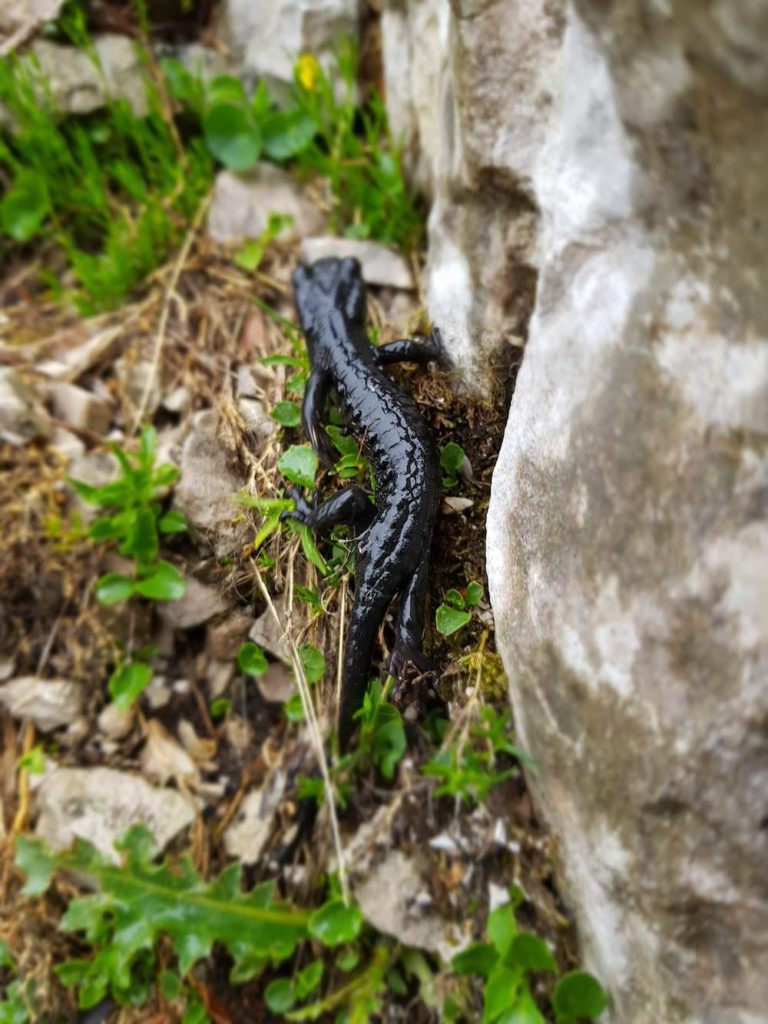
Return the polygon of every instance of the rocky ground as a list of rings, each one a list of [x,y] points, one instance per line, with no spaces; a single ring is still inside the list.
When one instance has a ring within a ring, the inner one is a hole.
[[[12,837],[30,829],[58,848],[80,835],[105,851],[138,819],[148,823],[162,849],[188,850],[204,875],[237,857],[254,881],[277,876],[288,896],[310,899],[335,856],[322,817],[312,844],[299,846],[291,864],[279,866],[273,857],[292,836],[297,774],[313,772],[313,756],[304,725],[287,723],[282,708],[296,689],[283,630],[322,649],[329,669],[315,696],[321,720],[328,728],[349,577],[336,589],[326,588],[293,539],[277,533],[258,553],[252,544],[262,517],[233,503],[233,494],[276,496],[285,485],[275,466],[282,449],[302,439],[298,429],[281,429],[269,412],[286,394],[286,366],[263,364],[264,357],[294,352],[281,317],[292,318],[289,275],[297,260],[326,250],[329,243],[301,235],[322,226],[322,210],[290,184],[271,175],[247,188],[220,177],[205,230],[191,233],[179,258],[160,271],[144,299],[116,313],[87,321],[35,299],[22,270],[4,283],[0,385],[2,447],[0,684],[3,736],[1,787],[5,845],[1,934],[61,1012],[68,1002],[49,974],[69,943],[55,931],[64,891],[40,902],[23,899],[11,862]],[[430,746],[415,721],[408,722],[409,751],[391,785],[371,780],[357,792],[342,820],[342,842],[356,897],[367,920],[381,932],[444,959],[478,933],[488,908],[516,881],[529,897],[526,914],[555,942],[565,963],[572,955],[570,934],[552,887],[552,850],[536,823],[521,776],[503,783],[473,810],[434,795],[435,782],[418,773]],[[174,463],[181,475],[167,503],[184,514],[190,530],[164,540],[164,553],[189,581],[186,595],[176,602],[133,602],[107,607],[93,599],[98,574],[121,567],[119,555],[81,536],[94,511],[77,497],[67,478],[103,485],[117,474],[108,439],[130,450],[141,424],[152,422],[158,431],[158,461]],[[403,387],[413,392],[441,442],[461,443],[468,467],[445,498],[436,534],[431,609],[448,588],[484,578],[484,522],[491,472],[502,423],[498,405],[471,402],[453,393],[446,372],[399,370]],[[459,729],[480,701],[503,706],[506,696],[486,602],[458,640],[432,640],[438,694]],[[371,286],[370,317],[381,341],[412,333],[424,322],[411,267],[374,246],[357,243]],[[233,244],[278,202],[291,205],[298,228],[287,241],[272,244],[260,269],[251,276],[232,263]],[[153,646],[152,683],[128,711],[110,702],[105,685],[120,649]],[[237,650],[250,637],[270,658],[267,674],[253,680],[237,669]],[[244,995],[224,988],[213,964],[207,980],[233,1014]],[[45,756],[41,774],[18,770],[19,757],[41,747]],[[322,611],[287,596],[321,584]],[[260,573],[285,628],[278,628],[257,584]],[[125,1010],[115,1020],[147,1019]]]

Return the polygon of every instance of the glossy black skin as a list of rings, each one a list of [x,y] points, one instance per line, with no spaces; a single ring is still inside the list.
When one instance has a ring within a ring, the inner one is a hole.
[[[347,631],[338,720],[339,747],[344,751],[354,729],[354,714],[362,704],[378,631],[392,599],[400,597],[400,608],[390,665],[390,672],[400,680],[408,661],[423,669],[422,644],[431,540],[441,494],[441,475],[437,447],[414,402],[398,388],[381,367],[400,361],[429,362],[442,356],[437,331],[422,343],[405,339],[374,348],[365,331],[366,293],[358,260],[323,259],[293,272],[295,302],[311,359],[311,371],[303,399],[302,422],[308,438],[327,467],[339,458],[320,422],[326,395],[333,388],[352,431],[362,443],[372,468],[375,485],[375,503],[357,486],[346,487],[316,509],[297,496],[297,509],[287,515],[313,528],[327,529],[343,521],[354,528],[357,550],[354,603]]]

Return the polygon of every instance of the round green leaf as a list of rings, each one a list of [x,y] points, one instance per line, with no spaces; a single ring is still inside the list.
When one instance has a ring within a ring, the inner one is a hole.
[[[115,573],[109,573],[102,576],[96,584],[96,598],[100,603],[108,605],[115,604],[130,598],[135,591],[136,581],[124,575]]]
[[[312,936],[327,946],[333,946],[353,941],[359,933],[363,919],[361,914],[357,907],[345,904],[342,899],[333,899],[316,910],[312,915],[309,922],[309,931]]]
[[[50,211],[50,200],[45,179],[34,170],[23,170],[17,175],[12,187],[0,203],[0,223],[6,233],[19,242],[25,242],[35,235]]]
[[[442,448],[440,456],[440,464],[443,470],[449,474],[455,474],[460,470],[464,462],[465,454],[462,448],[454,442],[450,442]]]
[[[514,937],[506,961],[509,964],[517,965],[529,970],[543,970],[552,971],[556,970],[556,963],[550,949],[543,940],[530,933],[519,933]]]
[[[264,146],[267,156],[274,161],[286,160],[301,153],[313,141],[317,128],[314,119],[305,112],[297,110],[276,112],[269,117],[264,126]]]
[[[274,406],[271,413],[272,417],[283,427],[290,428],[298,426],[301,421],[301,417],[300,412],[296,404],[290,401],[279,401]]]
[[[236,171],[245,171],[254,166],[261,154],[261,139],[259,130],[246,109],[228,102],[213,105],[206,113],[203,120],[203,131],[209,150],[225,166]]]
[[[167,601],[178,600],[184,596],[187,587],[185,578],[176,567],[166,561],[160,560],[151,574],[142,579],[135,582],[134,586],[135,592],[150,599]]]
[[[295,484],[309,488],[313,488],[318,467],[318,456],[309,445],[293,445],[278,460],[278,468],[284,477]]]
[[[450,607],[442,603],[436,610],[436,625],[437,629],[442,635],[447,636],[451,635],[464,626],[471,620],[471,613]]]
[[[274,1013],[285,1013],[294,1005],[296,998],[293,985],[290,979],[284,978],[276,978],[265,988],[264,998],[268,1008]]]
[[[473,607],[480,601],[483,595],[483,587],[478,583],[473,581],[468,584],[466,591],[466,595],[465,602],[467,607]]]
[[[607,996],[598,981],[589,973],[581,971],[573,971],[562,977],[556,986],[552,1000],[554,1008],[559,1017],[570,1019],[584,1018],[592,1020],[599,1016],[606,1008],[608,1004]]]
[[[268,663],[263,650],[258,644],[251,642],[246,642],[240,648],[238,652],[237,659],[238,666],[244,674],[252,676],[258,676],[262,675],[267,671]]]
[[[321,651],[311,644],[305,644],[300,646],[299,653],[307,682],[311,684],[319,682],[324,677],[326,666],[325,659]]]
[[[237,105],[245,102],[245,93],[242,81],[238,77],[229,75],[221,75],[213,78],[209,84],[207,92],[207,100],[210,106],[220,103],[229,102]]]

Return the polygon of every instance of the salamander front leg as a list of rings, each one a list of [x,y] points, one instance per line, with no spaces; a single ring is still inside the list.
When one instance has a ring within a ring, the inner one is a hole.
[[[435,327],[423,341],[405,339],[393,341],[377,347],[374,350],[376,360],[380,366],[385,366],[400,362],[412,362],[425,364],[431,361],[444,361],[444,351],[439,330]]]
[[[342,523],[359,528],[364,527],[376,513],[376,509],[364,491],[354,484],[338,492],[315,509],[295,490],[290,491],[290,495],[296,503],[296,509],[282,513],[281,518],[294,520],[313,529],[330,529],[337,524]]]

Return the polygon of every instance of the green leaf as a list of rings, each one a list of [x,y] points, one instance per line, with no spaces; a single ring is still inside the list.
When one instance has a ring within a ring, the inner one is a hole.
[[[517,933],[514,908],[510,903],[497,908],[488,915],[486,928],[489,939],[502,958],[507,954]]]
[[[198,76],[194,75],[177,59],[168,57],[160,59],[161,70],[170,92],[173,97],[199,117],[202,115],[204,103],[204,90],[202,81]]]
[[[506,959],[507,965],[516,965],[528,970],[538,970],[555,971],[557,966],[554,958],[547,944],[537,936],[526,932],[520,932],[513,939]]]
[[[181,512],[174,510],[169,510],[162,515],[158,522],[158,526],[161,533],[166,534],[185,532],[188,529],[186,520],[184,516]]]
[[[239,492],[232,496],[232,501],[240,505],[248,507],[252,507],[266,513],[271,513],[291,510],[295,508],[295,502],[291,499],[274,499],[258,498],[243,492]]]
[[[176,481],[180,474],[180,470],[173,464],[167,463],[158,467],[152,478],[153,487],[159,490],[172,486]]]
[[[407,744],[402,719],[398,710],[393,705],[385,705],[379,708],[376,718],[373,735],[371,742],[371,759],[386,779],[392,779],[397,765],[402,758],[407,748]]]
[[[243,247],[234,254],[233,259],[236,265],[247,272],[252,272],[256,270],[262,261],[264,253],[264,245],[258,241],[250,241],[243,245]]]
[[[296,978],[295,987],[299,999],[304,999],[314,991],[319,985],[323,975],[324,965],[322,960],[316,960],[308,965],[300,971]]]
[[[312,141],[317,131],[315,120],[306,112],[299,110],[290,110],[272,113],[264,125],[264,149],[269,158],[276,161],[286,160],[303,152]]]
[[[224,697],[220,697],[212,701],[209,709],[212,719],[217,720],[223,718],[228,714],[232,707],[232,703],[230,699]]]
[[[159,988],[163,996],[167,1000],[174,1000],[180,997],[182,992],[182,983],[180,977],[176,972],[169,970],[165,970],[160,973],[158,980]]]
[[[283,1014],[292,1007],[296,1001],[296,995],[292,981],[286,978],[278,978],[271,981],[264,991],[264,997],[267,1007],[274,1013]]]
[[[318,682],[323,678],[326,668],[326,664],[325,659],[321,651],[311,644],[303,644],[299,649],[299,654],[306,678],[308,683],[313,684]]]
[[[24,895],[33,896],[41,895],[48,889],[56,864],[54,856],[45,843],[41,840],[23,835],[18,835],[15,841],[16,854],[15,859],[15,865],[26,875],[26,881],[21,891]]]
[[[36,234],[51,210],[51,205],[45,178],[35,170],[25,169],[20,172],[15,179],[11,188],[0,202],[0,222],[4,231],[18,242],[26,242]]]
[[[301,369],[305,368],[305,361],[301,358],[294,356],[290,356],[279,354],[262,357],[260,361],[264,366],[283,365]]]
[[[459,591],[451,587],[445,594],[445,603],[454,608],[461,609],[465,609],[465,600]]]
[[[532,994],[527,986],[523,986],[513,1007],[505,1012],[497,1019],[496,1024],[548,1024],[537,1007]]]
[[[132,556],[137,562],[145,565],[155,560],[159,547],[157,528],[157,520],[154,510],[148,507],[141,507],[135,510],[132,528],[125,542],[121,547],[121,553]]]
[[[9,968],[13,970],[15,967],[15,963],[9,947],[4,940],[0,939],[0,968]]]
[[[509,968],[502,965],[497,965],[490,974],[484,988],[484,1007],[483,1022],[495,1022],[504,1011],[512,1009],[518,1000],[523,979],[520,969]]]
[[[97,954],[99,974],[113,992],[130,992],[140,977],[136,972],[147,951],[152,950],[163,934],[178,958],[180,974],[186,974],[196,962],[208,956],[214,943],[222,943],[234,960],[235,970],[249,959],[280,961],[291,955],[297,943],[306,937],[310,914],[275,900],[273,883],[265,883],[246,893],[241,890],[241,867],[234,863],[210,882],[199,877],[189,857],[182,857],[178,862],[154,864],[152,838],[143,826],[134,826],[119,846],[123,853],[123,863],[117,867],[84,843],[56,856],[57,866],[85,875],[103,900],[100,905],[93,902],[85,917],[92,929],[100,916],[104,948]],[[66,930],[72,930],[85,919],[69,906]],[[89,971],[97,962],[91,959],[86,965]]]
[[[108,691],[114,702],[120,709],[124,710],[131,706],[140,695],[149,683],[152,677],[152,670],[148,664],[136,661],[130,661],[119,666],[115,669],[108,682]]]
[[[465,605],[468,607],[472,607],[476,606],[483,596],[483,587],[478,583],[473,581],[468,584],[466,590]]]
[[[38,775],[43,773],[45,769],[45,754],[42,746],[38,744],[32,748],[29,752],[21,756],[16,763],[19,770],[24,770],[31,774]]]
[[[208,84],[206,98],[210,106],[221,102],[245,103],[246,99],[243,83],[240,78],[230,75],[215,76]]]
[[[249,113],[244,107],[228,102],[218,102],[206,111],[203,120],[203,130],[206,142],[211,153],[226,167],[235,171],[247,171],[255,165],[261,153],[261,136],[258,127]]]
[[[331,439],[334,445],[342,456],[350,456],[357,459],[359,451],[359,446],[355,438],[343,432],[341,428],[332,424],[330,424],[325,427],[326,432]]]
[[[293,529],[297,529],[300,536],[300,540],[303,553],[308,560],[316,566],[321,575],[325,575],[329,572],[327,563],[318,549],[311,531],[308,526],[302,524],[288,523]]]
[[[169,601],[178,600],[185,595],[187,587],[186,580],[179,570],[167,561],[159,560],[151,574],[135,582],[135,592],[143,596],[154,600]]]
[[[291,428],[296,427],[300,424],[301,420],[300,410],[296,404],[290,401],[280,401],[276,403],[271,412],[272,417],[282,426],[286,428]]]
[[[294,445],[288,448],[279,459],[277,465],[279,470],[286,479],[300,486],[310,488],[314,487],[315,479],[318,467],[318,456],[310,446],[306,445]]]
[[[122,535],[121,520],[116,516],[98,518],[92,522],[88,530],[88,537],[98,542],[102,542],[116,539]]]
[[[256,552],[261,546],[271,535],[279,530],[281,526],[280,512],[276,511],[266,516],[260,528],[254,537],[253,546]]]
[[[296,692],[283,704],[283,712],[287,721],[295,723],[304,721],[305,716],[303,704],[300,693]]]
[[[96,598],[100,603],[108,605],[115,604],[130,598],[136,592],[136,581],[124,575],[116,573],[108,573],[99,578],[96,587]]]
[[[488,943],[479,942],[471,945],[451,959],[451,967],[453,972],[460,976],[472,974],[488,975],[498,961],[498,952]]]
[[[252,676],[259,676],[265,674],[268,668],[268,663],[263,650],[258,644],[249,641],[243,644],[238,651],[237,660],[238,666],[244,674]]]
[[[346,904],[340,899],[332,899],[316,910],[312,915],[309,922],[309,931],[312,936],[327,946],[333,946],[353,941],[359,933],[363,921],[361,913],[355,906]]]
[[[442,448],[440,455],[440,464],[442,469],[450,476],[455,476],[461,469],[464,463],[465,458],[465,454],[462,448],[454,442],[450,442]]]
[[[442,635],[447,636],[451,635],[466,625],[471,619],[471,613],[456,609],[442,603],[436,610],[436,628]]]
[[[581,971],[572,971],[561,978],[557,984],[552,999],[552,1003],[559,1019],[575,1020],[581,1018],[592,1020],[601,1015],[608,1005],[608,998],[598,981],[591,974]]]
[[[335,961],[336,967],[343,972],[347,973],[355,969],[358,965],[360,961],[360,952],[356,947],[352,947],[339,953]]]

